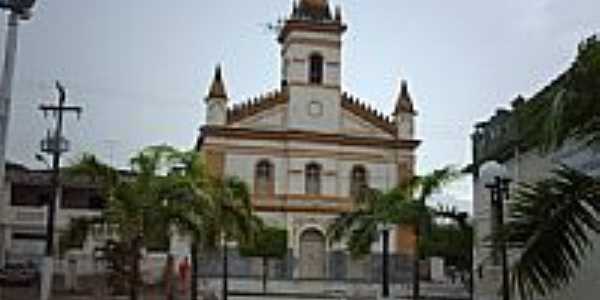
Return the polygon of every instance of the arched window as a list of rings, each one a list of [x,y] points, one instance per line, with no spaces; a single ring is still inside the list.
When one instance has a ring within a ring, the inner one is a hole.
[[[323,81],[323,76],[324,62],[323,57],[319,54],[315,54],[317,53],[311,55],[309,61],[310,61],[309,76],[309,82],[313,84],[321,84]]]
[[[360,196],[363,191],[368,187],[368,182],[366,169],[362,166],[358,165],[360,166],[355,166],[352,170],[351,174],[350,191],[351,197],[355,199]]]
[[[317,195],[321,194],[321,166],[315,163],[311,163],[306,166],[305,175],[305,186],[306,194],[311,195]]]
[[[262,160],[256,165],[255,176],[255,194],[259,196],[268,196],[274,194],[274,167],[270,162],[266,160]]]

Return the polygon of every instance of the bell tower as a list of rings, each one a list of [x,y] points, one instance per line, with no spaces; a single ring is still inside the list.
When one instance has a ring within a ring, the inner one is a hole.
[[[206,107],[206,118],[205,123],[210,126],[225,126],[227,119],[227,110],[228,98],[224,82],[223,82],[221,66],[217,65],[215,69],[214,77],[209,89],[208,94],[205,99]]]
[[[298,2],[294,2],[292,12],[279,33],[278,41],[281,45],[282,86],[289,92],[289,101],[288,128],[301,130],[331,132],[337,132],[339,128],[341,85],[341,56],[342,36],[347,27],[342,21],[341,9],[337,7],[333,15],[327,0],[302,0]]]
[[[400,89],[393,114],[395,125],[396,123],[397,134],[397,138],[405,140],[413,140],[415,133],[415,117],[417,113],[414,108],[413,101],[408,89],[408,85],[406,81],[402,80],[400,85]]]

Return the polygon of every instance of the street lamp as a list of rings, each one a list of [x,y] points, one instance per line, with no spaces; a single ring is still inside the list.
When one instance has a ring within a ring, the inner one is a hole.
[[[502,238],[498,237],[498,232],[504,227],[504,203],[509,197],[509,186],[511,181],[508,177],[508,171],[506,167],[495,161],[491,161],[484,164],[481,169],[481,177],[486,187],[490,192],[491,205],[494,219],[494,232],[493,259],[497,265],[499,261],[499,255],[501,256],[502,270],[502,292],[503,300],[510,300],[507,251],[506,241]]]
[[[31,10],[35,3],[35,0],[0,0],[0,9],[9,10],[7,37],[6,39],[4,65],[0,82],[0,195],[4,196],[5,173],[6,159],[5,155],[11,104],[12,88],[12,83],[14,75],[15,62],[17,47],[18,23],[19,19],[24,20],[28,20],[31,16]],[[4,247],[3,238],[0,238],[0,267],[4,265]],[[0,237],[4,235],[0,233]],[[1,232],[4,229],[0,228]]]
[[[0,9],[7,9],[11,11],[11,13],[15,13],[23,20],[28,20],[31,16],[31,10],[35,4],[36,0],[2,0],[0,3]]]
[[[389,255],[389,234],[393,227],[389,224],[379,224],[378,229],[382,234],[382,298],[389,298],[390,294],[389,285],[389,261],[388,263]]]

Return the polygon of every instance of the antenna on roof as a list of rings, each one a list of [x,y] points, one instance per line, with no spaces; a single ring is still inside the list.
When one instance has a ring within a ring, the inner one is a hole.
[[[276,21],[272,22],[261,23],[260,26],[265,29],[269,32],[272,33],[279,34],[283,27],[284,21],[282,18],[278,18]]]

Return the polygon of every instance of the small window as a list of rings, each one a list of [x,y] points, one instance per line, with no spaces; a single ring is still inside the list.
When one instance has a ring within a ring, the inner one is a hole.
[[[362,166],[355,166],[352,170],[351,176],[350,189],[350,194],[353,199],[356,199],[361,196],[361,195],[368,186],[367,174],[366,169]]]
[[[321,55],[317,54],[313,54],[310,58],[310,65],[309,82],[313,84],[322,84],[323,80],[323,58]]]
[[[47,186],[21,185],[19,184],[12,184],[11,187],[11,198],[10,200],[11,206],[34,207],[39,207],[45,205],[50,202],[53,196],[53,191],[51,187]]]
[[[305,191],[307,195],[321,195],[321,166],[315,163],[311,163],[306,166],[305,175]]]
[[[75,188],[72,187],[68,188],[64,188],[62,195],[61,208],[68,209],[84,209],[99,210],[103,209],[105,204],[103,199],[98,193],[97,189],[89,188]]]
[[[274,194],[274,167],[269,161],[263,160],[258,163],[256,167],[255,176],[255,194],[259,196],[268,196]]]

